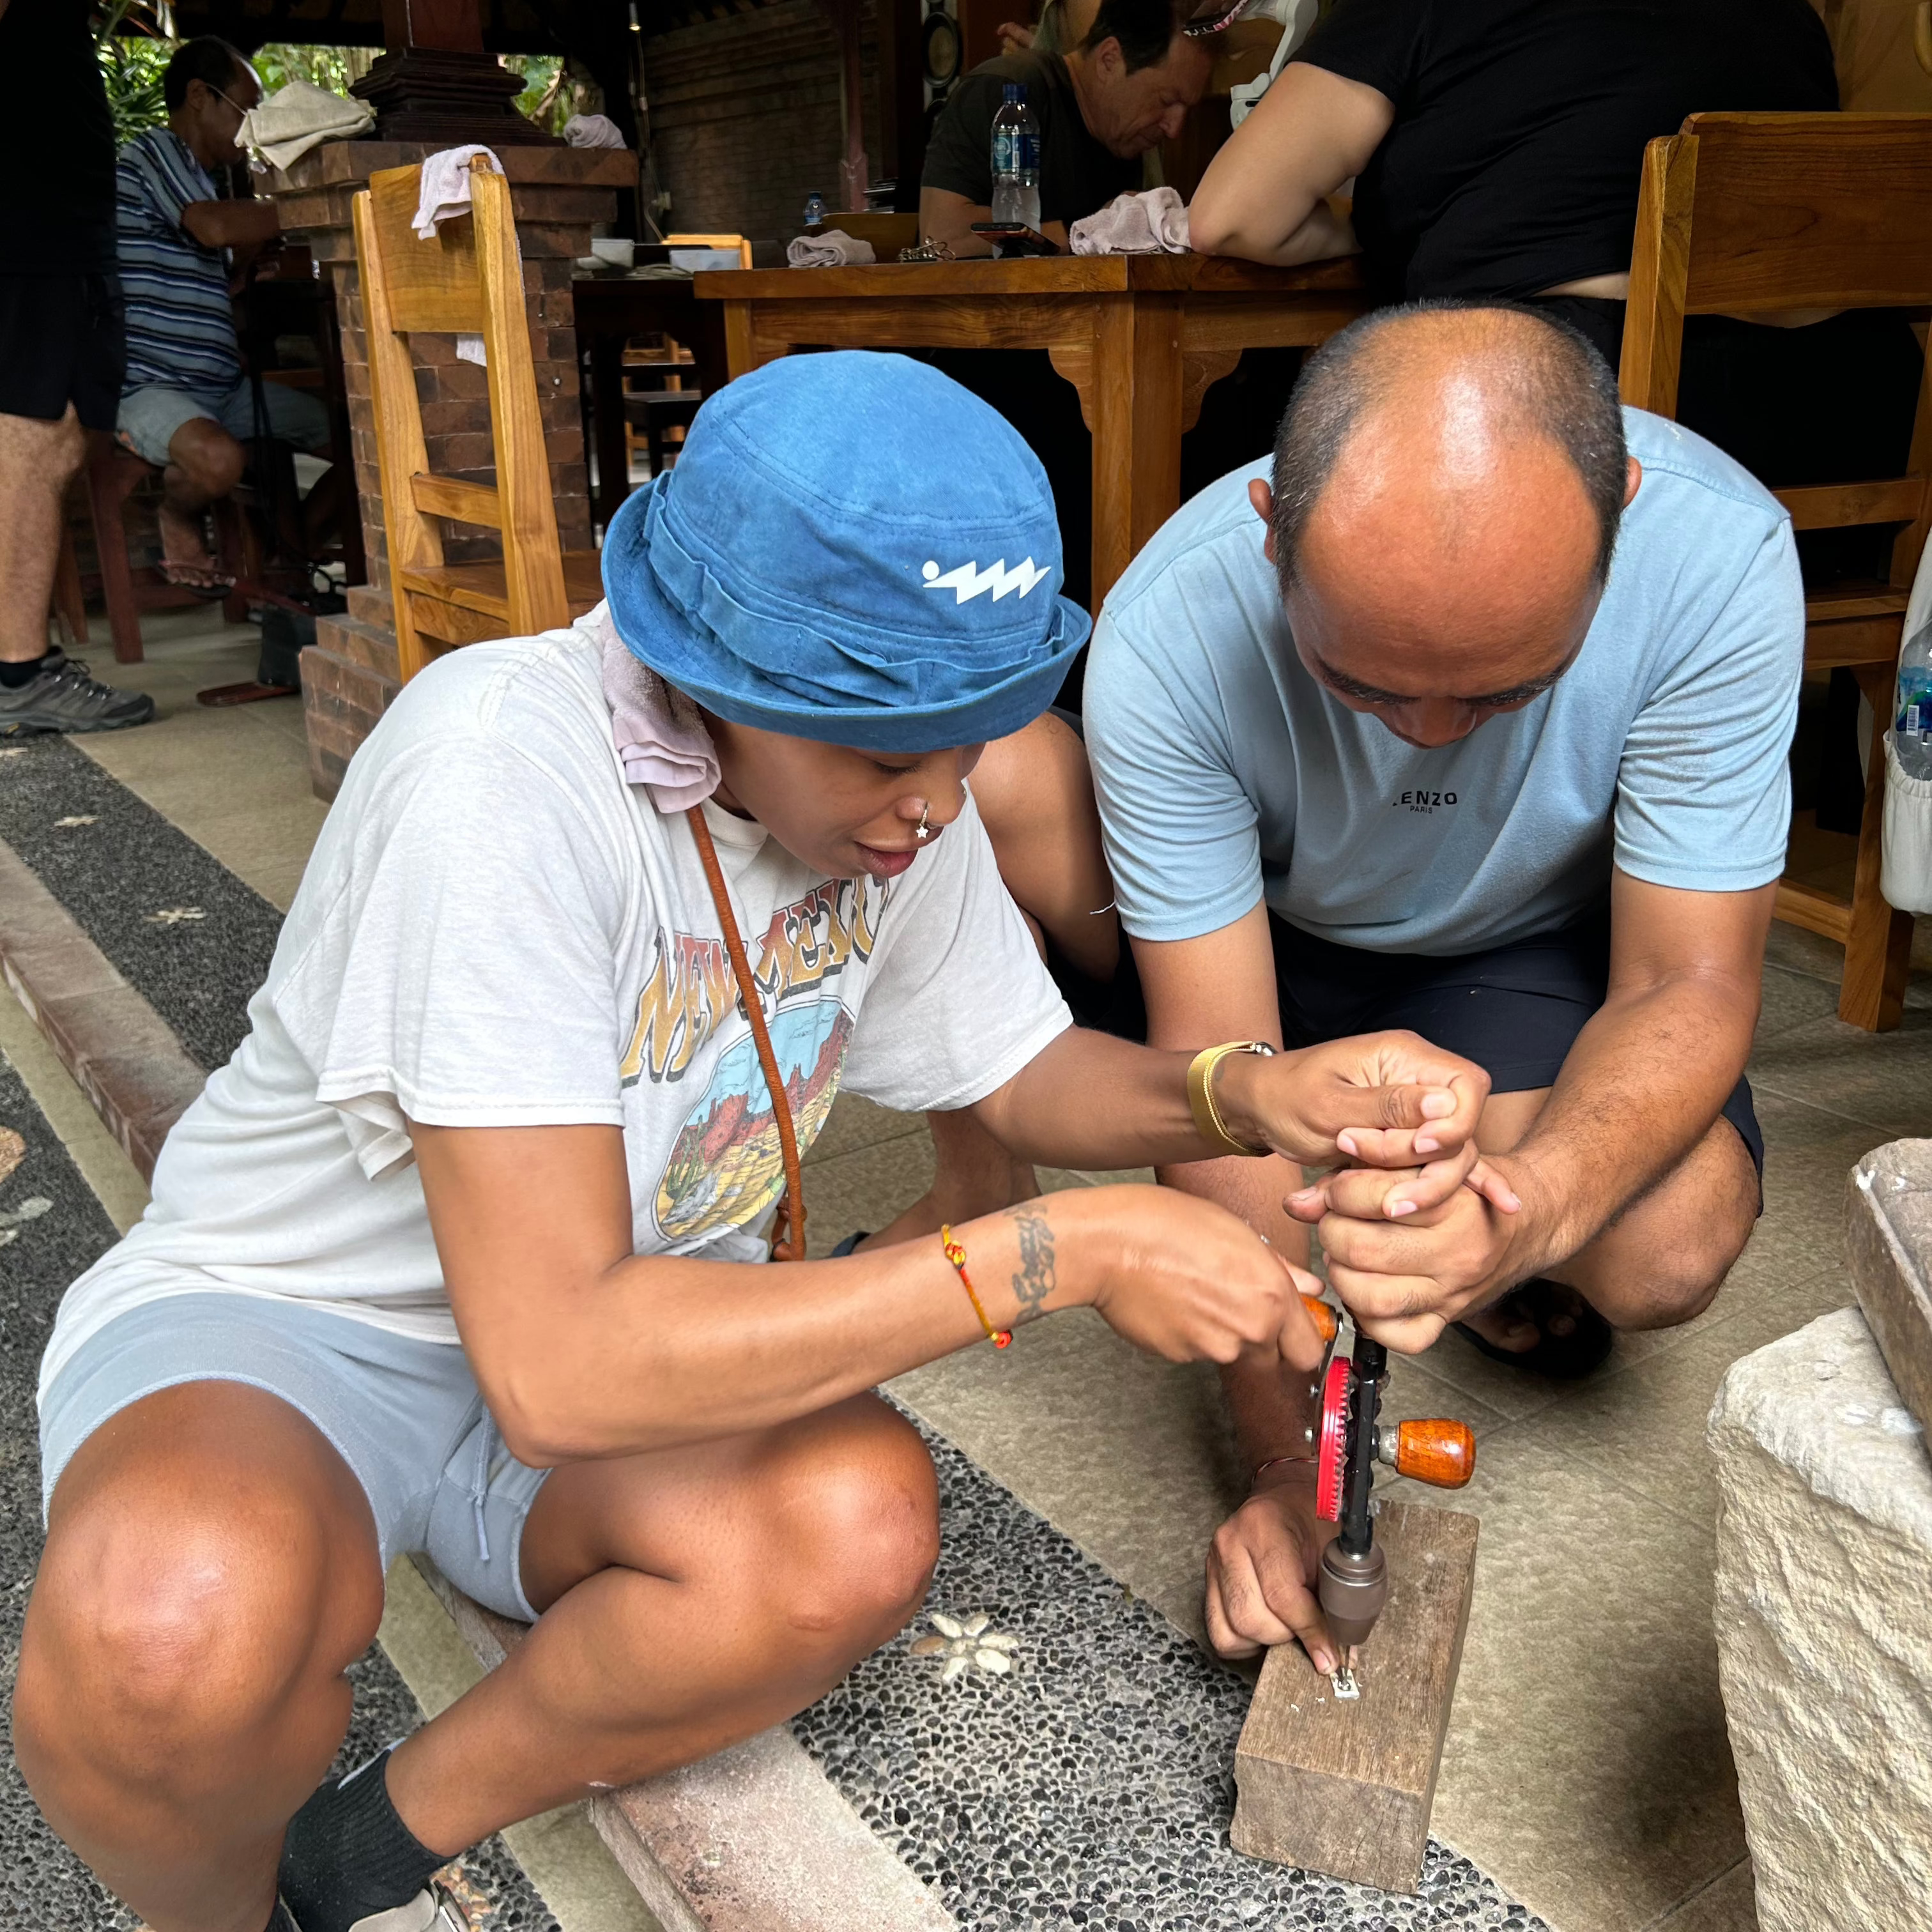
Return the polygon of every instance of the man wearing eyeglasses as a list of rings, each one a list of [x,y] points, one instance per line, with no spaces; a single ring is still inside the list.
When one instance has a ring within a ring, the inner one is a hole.
[[[314,452],[328,443],[327,415],[315,398],[278,384],[263,385],[260,425],[255,394],[242,367],[230,298],[231,286],[256,256],[279,238],[279,217],[272,201],[222,198],[211,173],[240,162],[242,118],[261,99],[261,84],[246,60],[224,40],[206,36],[185,43],[171,59],[163,82],[168,124],[140,134],[120,152],[117,185],[118,259],[126,304],[127,373],[116,428],[121,443],[165,472],[160,520],[166,580],[218,598],[232,586],[208,549],[206,512],[239,483],[247,458],[244,445],[265,428],[271,436]]]

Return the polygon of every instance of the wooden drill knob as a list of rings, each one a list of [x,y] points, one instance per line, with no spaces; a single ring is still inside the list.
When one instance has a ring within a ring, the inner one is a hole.
[[[1320,1337],[1324,1344],[1333,1340],[1339,1331],[1339,1318],[1334,1309],[1325,1301],[1316,1297],[1304,1294],[1301,1299]]]
[[[1460,1488],[1471,1480],[1474,1470],[1476,1449],[1472,1430],[1461,1421],[1448,1419],[1406,1420],[1399,1425],[1395,1466],[1399,1474],[1442,1488]]]

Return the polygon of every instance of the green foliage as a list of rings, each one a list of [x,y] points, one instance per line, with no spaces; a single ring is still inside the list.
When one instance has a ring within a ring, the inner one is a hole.
[[[498,56],[504,66],[523,77],[526,86],[513,104],[517,111],[552,134],[560,134],[563,124],[576,110],[561,56],[507,55]]]
[[[95,16],[96,46],[118,146],[148,128],[164,124],[166,118],[162,79],[176,44],[164,35],[163,21],[157,9],[146,0],[108,0]]]
[[[251,60],[266,94],[273,94],[294,80],[302,80],[335,94],[347,96],[353,83],[365,75],[381,50],[272,44],[262,46]]]

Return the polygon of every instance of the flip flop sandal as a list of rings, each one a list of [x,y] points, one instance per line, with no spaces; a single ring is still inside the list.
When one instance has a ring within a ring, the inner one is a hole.
[[[862,1230],[855,1232],[839,1242],[832,1250],[831,1258],[845,1258],[853,1255],[860,1243],[868,1238],[870,1232]]]
[[[1490,1340],[1468,1323],[1457,1322],[1450,1325],[1482,1354],[1497,1362],[1553,1379],[1574,1381],[1589,1375],[1607,1358],[1612,1346],[1612,1330],[1606,1320],[1574,1290],[1542,1277],[1525,1282],[1496,1305],[1537,1325],[1540,1339],[1528,1350],[1514,1352]],[[1570,1316],[1576,1324],[1570,1334],[1558,1336],[1549,1332],[1548,1321],[1558,1314]]]

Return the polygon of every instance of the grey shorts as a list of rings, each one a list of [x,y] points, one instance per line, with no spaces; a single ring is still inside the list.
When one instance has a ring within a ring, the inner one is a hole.
[[[213,421],[238,442],[249,442],[256,434],[252,386],[245,380],[224,394],[212,399],[174,388],[151,386],[129,390],[121,397],[116,424],[117,440],[145,460],[158,466],[166,466],[172,438],[184,423],[198,418]],[[262,386],[270,436],[306,452],[319,452],[331,441],[327,411],[314,394],[266,381]]]
[[[548,1472],[524,1466],[502,1444],[461,1347],[398,1336],[323,1307],[221,1292],[197,1292],[156,1300],[120,1314],[83,1343],[49,1388],[40,1412],[44,1512],[65,1465],[92,1432],[129,1405],[167,1388],[202,1380],[240,1382],[280,1397],[308,1418],[332,1444],[362,1484],[376,1521],[383,1571],[399,1552],[425,1552],[457,1588],[497,1613],[530,1622],[537,1616],[523,1594],[519,1570],[521,1538],[529,1512]]]

